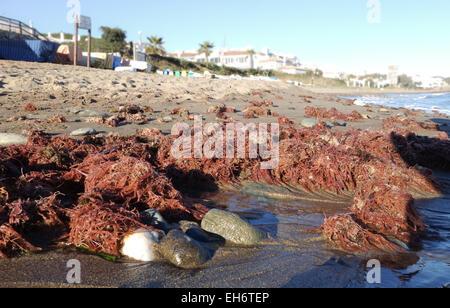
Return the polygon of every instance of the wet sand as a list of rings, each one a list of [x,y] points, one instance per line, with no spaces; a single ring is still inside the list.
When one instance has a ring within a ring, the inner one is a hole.
[[[276,122],[276,117],[262,117],[245,121],[242,112],[252,100],[271,100],[275,105],[269,109],[299,123],[305,118],[304,111],[305,106],[336,108],[345,114],[355,110],[371,118],[349,124],[344,128],[380,129],[383,120],[400,112],[395,110],[380,111],[380,106],[361,107],[342,102],[336,102],[336,98],[328,94],[321,94],[287,84],[269,82],[195,79],[107,71],[46,64],[0,61],[0,132],[21,133],[25,130],[41,130],[55,134],[67,134],[81,127],[92,127],[102,134],[113,132],[122,135],[131,135],[141,128],[157,128],[168,134],[175,121],[184,121],[172,115],[174,121],[160,124],[156,119],[171,115],[172,109],[182,107],[205,117],[205,122],[217,122],[215,114],[206,114],[206,110],[221,103],[237,109],[237,113],[227,115],[239,121]],[[346,211],[351,202],[309,202],[298,200],[275,200],[263,196],[254,188],[242,188],[241,191],[223,191],[214,195],[201,196],[217,207],[222,207],[248,218],[253,224],[270,233],[272,239],[264,245],[252,248],[232,247],[220,247],[215,252],[214,258],[199,270],[180,270],[169,264],[159,262],[144,264],[122,260],[111,262],[99,257],[71,251],[54,251],[8,260],[0,260],[0,287],[66,287],[67,261],[74,258],[81,261],[82,286],[111,287],[369,287],[364,278],[367,260],[332,250],[318,234],[301,232],[321,225],[324,214],[332,215]],[[389,279],[384,286],[441,286],[449,282],[450,273],[444,265],[448,260],[449,235],[444,223],[450,216],[450,209],[443,208],[443,218],[426,222],[441,233],[442,241],[430,240],[423,252],[413,252],[393,261],[395,270],[386,267],[385,274]],[[85,119],[75,114],[74,110],[93,110],[112,114],[121,106],[131,104],[152,108],[154,112],[145,113],[149,120],[146,124],[128,123],[115,128],[100,124],[84,123]],[[427,280],[403,279],[412,268],[437,251],[442,261],[433,257],[420,270],[433,265],[440,274]],[[43,124],[58,114],[67,118],[67,123]],[[422,121],[436,119],[436,115],[420,114],[415,119]],[[421,210],[434,210],[432,201],[423,201]],[[29,113],[23,109],[30,102],[39,109]],[[447,195],[435,200],[438,204],[449,204]],[[436,136],[437,132],[423,130],[420,135]],[[307,104],[301,96],[312,96]]]

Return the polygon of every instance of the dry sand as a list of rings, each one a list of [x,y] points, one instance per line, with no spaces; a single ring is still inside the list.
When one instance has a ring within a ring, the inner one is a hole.
[[[130,135],[145,127],[154,127],[169,133],[174,123],[159,123],[156,119],[168,116],[174,108],[184,107],[194,114],[202,114],[207,122],[216,122],[215,114],[206,114],[207,108],[223,103],[240,111],[249,106],[248,101],[267,99],[273,101],[275,106],[270,108],[272,112],[286,116],[299,124],[304,117],[304,108],[308,105],[316,107],[336,107],[340,112],[349,113],[354,110],[370,116],[370,120],[366,120],[355,123],[348,123],[348,127],[380,129],[382,120],[393,115],[396,111],[379,112],[380,107],[360,107],[338,102],[330,95],[314,93],[309,90],[279,82],[198,79],[142,74],[144,73],[126,73],[59,65],[4,61],[0,59],[0,132],[21,133],[25,130],[40,130],[56,134],[68,134],[74,130],[84,127],[91,127],[102,133],[114,132],[123,135]],[[151,121],[143,125],[130,123],[113,128],[100,124],[84,123],[86,119],[76,115],[74,111],[90,110],[113,114],[121,106],[134,104],[144,107],[151,107],[155,113],[147,113],[146,117]],[[69,122],[56,124],[44,124],[48,120],[58,115],[64,116]],[[242,112],[227,115],[243,123]],[[39,109],[33,112],[24,111],[25,106],[31,103]],[[277,120],[273,117],[263,117],[255,120],[270,123]],[[310,103],[304,103],[301,95],[313,96]],[[423,114],[418,120],[432,119],[436,116]],[[252,92],[262,92],[262,98],[253,96]],[[324,91],[327,89],[316,89],[316,91]],[[421,134],[431,134],[425,131]]]

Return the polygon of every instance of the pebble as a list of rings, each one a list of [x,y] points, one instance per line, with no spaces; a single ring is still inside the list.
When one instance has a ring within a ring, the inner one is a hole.
[[[362,114],[362,117],[365,119],[371,119],[371,117],[367,114]]]
[[[19,134],[9,133],[0,133],[0,147],[5,147],[13,145],[25,145],[28,141],[28,136]]]
[[[361,106],[363,107],[367,106],[367,104],[359,100],[355,100],[353,104],[357,106]]]
[[[90,110],[74,110],[73,113],[81,117],[100,117],[105,118],[110,117],[110,114],[98,111]]]
[[[201,226],[203,230],[223,237],[226,241],[234,244],[251,246],[257,244],[264,239],[267,238],[267,234],[254,227],[248,222],[236,214],[216,209],[213,209],[206,214],[202,221]]]
[[[138,261],[147,262],[155,261],[157,259],[156,248],[158,241],[159,235],[155,232],[151,232],[147,230],[143,229],[139,229],[123,238],[121,252],[122,255]]]
[[[195,240],[196,240],[203,243],[212,243],[221,245],[225,244],[225,239],[218,235],[210,233],[202,229],[201,228],[197,223],[189,221],[180,221],[179,224],[182,231],[187,235]]]
[[[74,131],[69,135],[74,136],[84,136],[93,135],[97,134],[97,131],[95,129],[91,128],[81,128],[79,129]]]
[[[342,120],[336,120],[335,123],[339,126],[345,127],[347,126],[347,122],[346,122]]]
[[[169,225],[165,220],[161,214],[155,209],[149,209],[140,213],[141,217],[141,221],[146,225],[162,230],[167,233],[170,229]]]
[[[198,268],[210,259],[210,254],[208,250],[202,246],[196,241],[185,234],[180,230],[171,230],[161,241],[158,247],[159,254],[166,260],[180,268],[187,269],[193,269]]]
[[[304,119],[301,123],[302,126],[305,127],[309,128],[313,127],[319,123],[319,121],[315,119],[306,118],[308,119]]]

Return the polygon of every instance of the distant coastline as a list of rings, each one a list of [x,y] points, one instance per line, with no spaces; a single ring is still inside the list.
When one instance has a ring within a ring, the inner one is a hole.
[[[369,89],[365,88],[361,89],[355,88],[332,88],[310,87],[303,87],[312,92],[320,94],[336,95],[343,96],[341,95],[350,96],[361,96],[368,95],[379,96],[383,96],[387,94],[414,94],[445,93],[450,93],[450,87],[435,89],[411,89],[401,88],[395,89],[391,88],[382,90],[383,89]]]

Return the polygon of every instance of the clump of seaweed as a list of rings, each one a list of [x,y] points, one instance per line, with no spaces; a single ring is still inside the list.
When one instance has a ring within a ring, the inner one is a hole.
[[[421,219],[414,205],[414,200],[412,196],[396,187],[380,182],[370,182],[365,185],[359,187],[355,195],[352,210],[352,212],[358,220],[363,222],[369,229],[381,234],[395,238],[408,245],[415,243],[417,240],[417,235],[425,230],[425,226]]]
[[[386,131],[396,131],[405,134],[405,129],[397,125],[405,127],[408,131],[413,131],[428,130],[437,131],[441,130],[439,124],[435,123],[420,122],[410,117],[395,116],[387,119],[383,120],[383,129]]]
[[[24,111],[31,112],[37,111],[39,109],[36,106],[30,103],[28,104],[24,107]]]
[[[22,253],[29,252],[38,251],[39,249],[31,244],[18,233],[11,225],[7,223],[0,224],[0,258],[8,258],[16,256]]]
[[[376,252],[395,253],[403,252],[404,249],[388,240],[382,236],[371,232],[364,228],[353,216],[346,214],[342,215],[337,215],[326,219],[322,227],[323,233],[328,240],[337,248],[344,251],[359,254],[366,254],[372,251]]]
[[[335,108],[334,107],[330,109],[324,108],[317,108],[309,106],[305,107],[305,114],[306,116],[311,118],[315,118],[319,120],[327,119],[334,120],[341,120],[351,122],[355,122],[363,119],[363,116],[359,113],[357,111],[353,111],[349,114],[345,114],[340,112]]]
[[[244,114],[244,118],[249,119],[249,118],[253,118],[257,116],[270,116],[272,113],[270,109],[256,106],[252,106],[245,108],[243,112]]]
[[[74,209],[70,210],[70,231],[68,243],[79,247],[83,247],[91,251],[116,256],[120,256],[120,242],[126,234],[135,231],[140,228],[155,231],[155,230],[139,222],[140,216],[136,210],[129,210],[120,205],[110,202],[104,202],[100,197],[93,195],[83,195]]]

